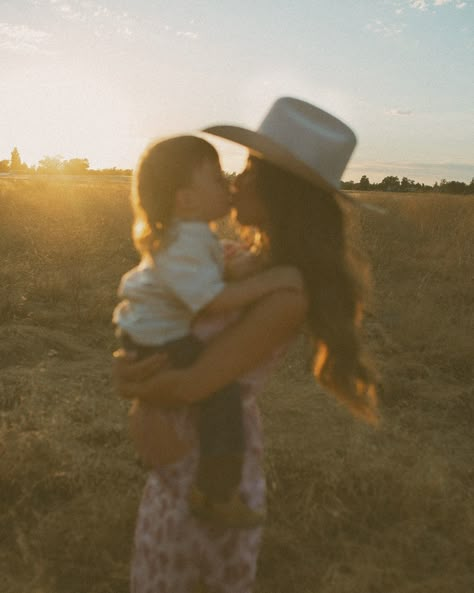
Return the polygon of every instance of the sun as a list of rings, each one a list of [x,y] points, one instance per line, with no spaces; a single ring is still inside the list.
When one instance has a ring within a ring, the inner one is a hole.
[[[17,146],[24,161],[30,165],[35,164],[46,155],[60,155],[66,158],[87,158],[98,167],[121,166],[120,147],[123,143],[123,158],[130,160],[129,166],[135,165],[131,156],[130,138],[132,114],[125,98],[119,91],[87,73],[63,69],[53,72],[48,69],[43,72],[36,72],[34,76],[24,79],[17,78],[12,87],[12,92],[2,100],[3,108],[9,115],[7,137],[11,138],[12,146]]]

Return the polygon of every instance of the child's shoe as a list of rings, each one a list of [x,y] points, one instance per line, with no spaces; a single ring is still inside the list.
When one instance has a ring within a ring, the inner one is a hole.
[[[227,502],[212,502],[210,506],[210,520],[215,522],[220,525],[233,528],[255,528],[261,526],[264,522],[266,514],[262,511],[255,511],[245,504],[240,495],[236,492]]]
[[[191,488],[188,500],[191,512],[197,516],[202,516],[205,512],[207,498],[201,490],[194,485]]]
[[[237,528],[256,528],[263,524],[265,517],[265,513],[261,511],[257,511],[253,510],[244,503],[237,491],[226,502],[217,502],[212,500],[204,494],[195,486],[193,486],[189,498],[190,508],[193,514],[202,519],[209,522],[222,527]]]

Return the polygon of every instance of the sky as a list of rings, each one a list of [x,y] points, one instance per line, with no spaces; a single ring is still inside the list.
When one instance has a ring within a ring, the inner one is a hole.
[[[331,112],[353,127],[359,141],[343,180],[359,180],[365,173],[373,183],[391,174],[426,183],[447,179],[469,182],[474,175],[474,0],[245,0],[0,0],[0,160],[10,158],[12,147],[17,146],[23,161],[32,166],[45,156],[89,159],[91,168],[134,168],[140,153],[151,140],[166,135],[193,132],[215,123],[230,123],[256,129],[275,99],[280,96],[296,96]],[[225,171],[239,171],[247,152],[231,142],[217,142]]]

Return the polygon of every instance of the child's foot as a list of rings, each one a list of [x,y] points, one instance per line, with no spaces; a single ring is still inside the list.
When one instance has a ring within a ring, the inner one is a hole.
[[[233,494],[230,499],[224,502],[217,502],[212,500],[198,489],[195,485],[191,491],[189,499],[190,507],[193,514],[202,519],[223,527],[238,528],[254,528],[262,525],[265,519],[265,513],[261,511],[257,511],[253,510],[245,504],[238,493]]]

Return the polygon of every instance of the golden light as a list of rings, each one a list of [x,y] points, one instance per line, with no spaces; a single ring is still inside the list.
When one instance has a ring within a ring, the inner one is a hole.
[[[99,167],[124,166],[117,162],[123,144],[123,159],[129,160],[134,148],[130,146],[131,111],[126,102],[118,91],[104,85],[103,81],[95,78],[89,74],[65,69],[53,72],[49,67],[42,72],[36,72],[32,77],[22,78],[18,76],[12,85],[10,93],[2,99],[3,108],[9,115],[9,129],[7,134],[13,145],[17,146],[24,161],[31,165],[36,163],[46,155],[61,155],[65,158],[87,158]],[[135,165],[132,158],[131,166]]]

